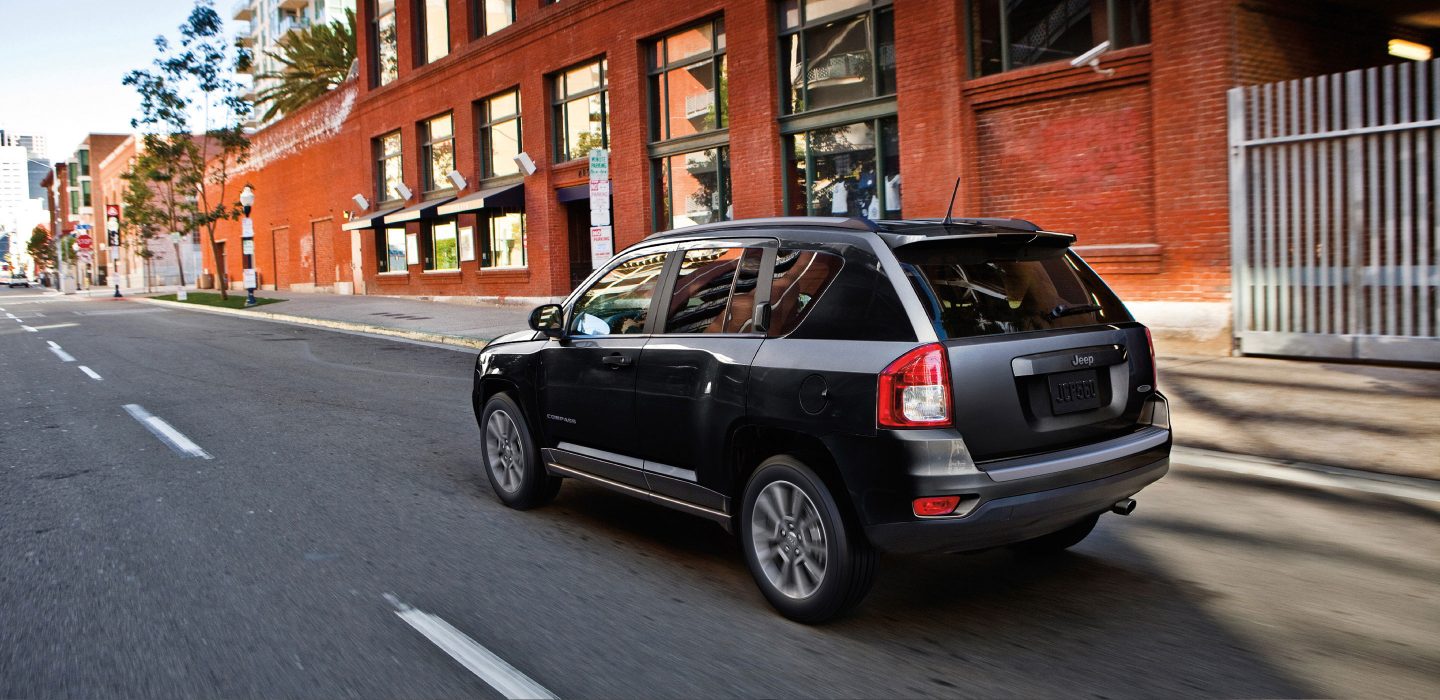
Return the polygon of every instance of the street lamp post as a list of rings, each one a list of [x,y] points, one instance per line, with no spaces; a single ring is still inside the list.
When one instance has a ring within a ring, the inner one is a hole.
[[[258,285],[257,272],[254,267],[254,237],[253,222],[250,215],[255,199],[254,191],[248,185],[243,188],[239,198],[244,215],[242,219],[242,254],[244,269],[243,274],[247,297],[245,303],[245,307],[253,307],[258,303],[254,295],[255,290]]]

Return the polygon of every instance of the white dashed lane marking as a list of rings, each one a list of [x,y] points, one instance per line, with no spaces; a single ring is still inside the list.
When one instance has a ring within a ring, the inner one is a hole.
[[[161,418],[152,415],[136,403],[123,406],[127,412],[169,447],[183,456],[207,459],[214,458],[191,440]]]
[[[412,607],[387,592],[384,596],[396,609],[396,614],[438,647],[497,691],[510,700],[525,698],[546,699],[556,699],[555,695],[514,667],[440,618]]]
[[[103,381],[103,378],[97,373],[92,370],[86,366],[83,365],[78,367],[81,371],[91,378],[98,381]]]
[[[49,345],[49,349],[64,362],[74,362],[75,358],[66,352],[57,344],[52,341],[47,341]]]

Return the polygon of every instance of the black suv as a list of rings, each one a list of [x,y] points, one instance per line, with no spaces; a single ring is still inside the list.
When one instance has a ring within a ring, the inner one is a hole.
[[[473,393],[487,474],[497,496],[510,507],[531,508],[553,499],[563,477],[578,478],[709,519],[737,532],[748,564],[765,597],[784,615],[805,622],[825,621],[859,602],[872,582],[876,549],[902,553],[970,551],[1004,545],[1031,552],[1057,551],[1084,539],[1104,511],[1129,512],[1134,494],[1166,473],[1171,442],[1167,401],[1156,389],[1150,334],[1070,247],[1075,238],[1014,219],[872,221],[832,218],[737,220],[656,234],[616,256],[561,303],[535,308],[530,329],[495,339],[478,356]]]

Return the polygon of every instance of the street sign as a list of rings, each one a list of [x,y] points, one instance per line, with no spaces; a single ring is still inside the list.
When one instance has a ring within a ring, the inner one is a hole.
[[[258,276],[257,271],[253,268],[248,268],[243,271],[243,287],[248,290],[258,288],[257,280]]]
[[[109,218],[119,219],[120,215],[120,207],[114,204],[106,205],[105,216]]]
[[[253,220],[248,217],[242,218],[242,238],[250,238],[254,236],[254,231]]]
[[[609,180],[609,150],[596,148],[589,151],[589,179],[591,182]]]
[[[79,249],[83,251],[87,251],[91,249],[93,245],[93,237],[87,232],[82,232],[77,237],[76,242]]]
[[[112,248],[120,246],[120,235],[117,231],[112,231],[107,234],[107,245]]]
[[[613,229],[609,226],[591,226],[590,231],[592,266],[598,268],[613,257]]]

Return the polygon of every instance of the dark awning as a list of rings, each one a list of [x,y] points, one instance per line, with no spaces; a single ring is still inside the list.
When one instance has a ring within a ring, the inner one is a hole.
[[[395,207],[374,213],[357,216],[350,221],[343,224],[341,228],[346,231],[365,229],[374,227],[380,225],[383,217],[395,211]]]
[[[387,225],[414,221],[434,216],[440,206],[454,200],[453,196],[439,199],[425,201],[386,215],[383,222]]]
[[[559,188],[556,191],[558,202],[565,203],[589,199],[589,184]]]
[[[522,208],[524,204],[524,194],[523,183],[516,182],[483,189],[450,202],[438,208],[438,214],[444,216],[483,209],[510,208]]]

